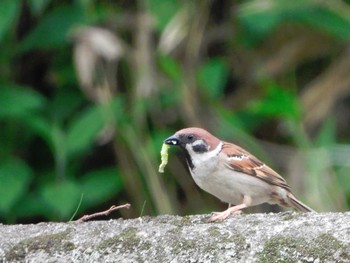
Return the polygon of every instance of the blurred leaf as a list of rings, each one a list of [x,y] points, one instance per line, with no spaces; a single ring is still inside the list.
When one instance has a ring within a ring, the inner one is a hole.
[[[77,0],[77,2],[81,5],[86,8],[87,7],[93,3],[95,1],[93,0]]]
[[[267,89],[267,93],[264,98],[259,101],[255,101],[248,104],[247,109],[253,113],[272,118],[277,117],[284,117],[296,119],[300,117],[301,111],[301,107],[298,101],[297,96],[286,90],[281,88],[274,84],[270,84]]]
[[[343,10],[340,9],[330,8],[320,5],[310,10],[299,13],[300,20],[314,27],[316,27],[340,39],[350,40],[350,10],[349,6]],[[331,7],[331,2],[329,7]]]
[[[20,5],[20,1],[18,0],[3,0],[1,1],[0,2],[0,14],[1,12],[0,19],[0,41],[2,40],[4,35],[10,28],[10,27],[14,25],[19,11]]]
[[[200,69],[199,68],[198,77],[200,86],[206,91],[210,98],[217,98],[223,95],[224,88],[227,81],[228,73],[228,69],[223,59],[217,58],[213,58],[204,63]]]
[[[62,130],[62,128],[58,126],[57,122],[48,121],[47,119],[42,116],[37,114],[38,115],[30,115],[22,121],[32,130],[34,134],[41,137],[47,144],[55,161],[56,171],[56,176],[61,177],[65,177],[66,160],[67,156],[66,149],[66,139],[65,134]]]
[[[323,2],[321,1],[305,0],[283,1],[275,0],[257,0],[245,2],[241,6],[238,15],[243,27],[248,35],[258,39],[264,35],[271,32],[278,25],[287,21],[292,22],[302,22],[331,34],[336,37],[343,39],[350,39],[350,8],[348,5],[335,1]]]
[[[43,201],[37,194],[38,193],[28,192],[19,201],[20,205],[14,207],[13,210],[15,214],[19,217],[28,218],[36,216],[41,216],[47,212],[48,212],[44,202]]]
[[[180,6],[177,0],[149,0],[149,5],[151,13],[152,13],[155,18],[156,24],[156,28],[160,31],[162,31],[168,23],[177,12],[179,10]]]
[[[49,141],[54,156],[56,169],[56,176],[60,178],[64,178],[65,176],[66,165],[67,159],[67,143],[65,134],[61,128],[57,123],[53,123],[55,124],[51,126],[51,129]]]
[[[327,146],[325,147],[332,145],[336,143],[336,124],[334,119],[327,119],[323,124],[317,136],[314,141],[315,146]]]
[[[175,59],[170,56],[161,53],[158,57],[158,63],[161,70],[169,77],[171,81],[165,82],[163,83],[164,87],[160,86],[160,98],[159,100],[164,108],[168,107],[177,103],[181,100],[181,92],[173,92],[177,87],[183,83],[183,73],[179,64]]]
[[[56,85],[60,87],[76,87],[77,85],[77,77],[75,69],[74,64],[67,64],[67,59],[72,57],[71,56],[71,50],[64,49],[64,53],[66,52],[70,54],[66,54],[62,55],[62,54],[57,55],[53,65],[51,73]],[[70,89],[65,89],[65,91],[68,91],[72,93],[77,93],[78,89],[74,90]],[[59,89],[58,92],[60,92],[64,89]],[[59,57],[58,59],[57,57],[58,55]]]
[[[32,13],[36,15],[40,15],[49,4],[50,4],[51,0],[29,0],[28,3],[31,9]]]
[[[66,120],[80,107],[85,102],[83,96],[82,98],[81,93],[80,93],[73,91],[64,91],[60,92],[57,92],[55,97],[53,98],[52,102],[49,106],[55,120],[56,120],[60,123],[62,123]]]
[[[42,138],[49,143],[52,143],[51,136],[51,132],[52,128],[50,123],[42,116],[38,114],[31,114],[33,115],[29,115],[25,118],[22,121],[27,124],[28,127],[33,130],[34,133]]]
[[[166,55],[162,55],[158,56],[158,62],[160,67],[171,79],[179,81],[182,79],[182,74],[180,66],[178,62],[171,57]]]
[[[26,51],[35,48],[48,48],[59,47],[63,45],[68,44],[67,39],[69,31],[73,26],[81,24],[85,21],[84,17],[84,13],[82,9],[77,5],[70,5],[68,6],[62,7],[54,9],[53,11],[49,13],[42,19],[34,30],[28,34],[21,44],[21,50]]]
[[[41,95],[28,88],[23,87],[11,84],[2,84],[0,92],[0,118],[10,118],[23,117],[28,115],[28,113],[42,108],[44,104],[45,100]]]
[[[232,127],[228,129],[231,130],[229,129],[239,130],[245,132],[245,122],[240,119],[238,114],[227,109],[223,107],[216,107],[215,110],[216,115],[219,119],[219,123],[222,124],[222,128],[223,126]]]
[[[127,116],[127,114],[124,114],[123,105],[123,101],[122,97],[117,97],[108,104],[104,105],[94,105],[87,108],[80,113],[76,118],[72,119],[71,124],[68,128],[67,135],[67,155],[70,156],[75,155],[85,150],[94,144],[96,138],[101,130],[108,125],[114,125],[115,121],[119,123],[123,122]]]
[[[32,173],[30,169],[24,161],[12,159],[4,162],[0,162],[0,191],[1,195],[0,202],[0,211],[7,212],[11,209],[20,198],[22,196],[26,194],[29,181],[32,175]]]
[[[242,4],[239,9],[238,16],[243,27],[247,31],[252,35],[258,37],[269,32],[276,26],[277,26],[280,20],[280,14],[286,5],[289,7],[292,1],[284,2],[284,5],[279,5],[271,0],[266,1],[247,1]]]
[[[83,111],[74,119],[72,121],[67,133],[67,151],[68,155],[73,155],[85,150],[94,143],[96,137],[101,130],[104,126],[105,122],[105,117],[102,110],[100,106],[93,105]]]
[[[105,105],[111,112],[115,118],[115,119],[118,123],[123,121],[128,120],[127,114],[125,111],[124,99],[123,97],[119,95],[112,100],[109,105]]]
[[[350,198],[350,182],[349,177],[350,171],[350,167],[347,167],[346,166],[339,168],[339,169],[337,173],[336,172],[337,180],[340,186],[344,191],[344,193],[346,193]]]
[[[112,197],[117,195],[122,189],[122,182],[118,173],[117,169],[113,168],[110,168],[91,172],[83,176],[79,184],[81,185],[84,195],[83,204],[89,206],[93,206],[101,203],[102,202],[106,201]]]
[[[79,201],[81,194],[81,190],[75,182],[71,181],[65,181],[58,183],[50,183],[44,186],[41,192],[43,200],[51,209],[58,213],[60,217],[65,218],[69,217],[76,207]]]

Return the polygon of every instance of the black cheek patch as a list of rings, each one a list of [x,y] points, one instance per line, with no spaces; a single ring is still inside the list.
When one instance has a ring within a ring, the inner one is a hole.
[[[208,152],[208,150],[207,145],[203,144],[200,144],[192,146],[193,151],[197,153],[203,153]]]

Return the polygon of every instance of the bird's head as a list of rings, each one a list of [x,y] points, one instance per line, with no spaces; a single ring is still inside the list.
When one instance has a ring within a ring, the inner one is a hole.
[[[195,154],[199,154],[206,153],[213,150],[220,144],[220,140],[214,136],[204,129],[192,127],[193,128],[186,128],[178,131],[172,136],[166,139],[163,143],[173,146],[180,146],[182,149],[187,151],[190,155]]]

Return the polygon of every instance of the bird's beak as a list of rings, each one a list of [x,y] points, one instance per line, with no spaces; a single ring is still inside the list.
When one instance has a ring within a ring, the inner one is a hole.
[[[170,137],[165,140],[164,139],[164,143],[168,145],[172,145],[175,146],[180,144],[180,143],[179,139],[177,135],[174,135]]]

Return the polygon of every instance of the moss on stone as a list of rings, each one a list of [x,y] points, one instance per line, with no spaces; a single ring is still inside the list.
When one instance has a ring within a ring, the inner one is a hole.
[[[335,238],[329,234],[323,234],[314,239],[315,240],[308,241],[302,238],[298,238],[279,236],[272,238],[266,242],[263,251],[258,255],[260,262],[292,262],[301,261],[306,262],[310,261],[312,262],[316,260],[321,262],[334,260],[334,258],[338,258],[341,262],[346,261],[346,262],[350,261],[350,253],[349,248],[343,245]]]
[[[185,216],[181,218],[180,222],[181,226],[189,226],[193,224],[191,220],[190,216]]]
[[[171,221],[159,222],[162,223],[167,224],[171,224],[178,227],[190,226],[194,223],[190,220],[192,219],[188,216],[183,216],[185,217],[179,217],[171,219]]]
[[[149,241],[141,239],[141,238],[137,236],[138,231],[136,228],[130,227],[129,227],[119,234],[105,240],[98,245],[97,249],[100,251],[110,252],[111,251],[115,252],[119,249],[122,251],[135,251],[135,249],[142,250],[146,250],[151,247],[151,243]]]
[[[57,252],[62,251],[72,251],[75,247],[74,243],[67,241],[70,231],[66,231],[54,234],[50,234],[42,235],[35,237],[25,239],[13,246],[5,255],[6,260],[10,262],[16,261],[20,261],[25,259],[26,255],[39,250],[43,250],[50,255]]]
[[[289,212],[285,212],[281,214],[281,219],[285,221],[290,221],[294,219],[299,216],[299,215],[293,212],[287,211]]]
[[[208,228],[208,231],[209,233],[212,237],[216,237],[220,235],[221,237],[221,232],[220,232],[218,227],[214,226],[212,226]]]

